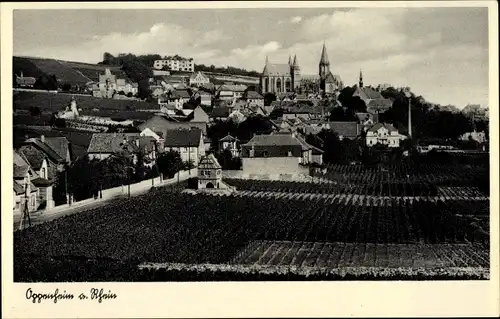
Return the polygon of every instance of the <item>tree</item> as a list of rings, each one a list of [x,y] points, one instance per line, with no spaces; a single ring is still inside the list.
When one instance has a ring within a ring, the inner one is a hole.
[[[157,160],[158,167],[161,173],[168,178],[174,177],[176,173],[182,169],[183,163],[179,153],[175,151],[170,151],[162,153]]]
[[[151,96],[151,92],[148,79],[145,79],[138,82],[138,95],[137,93],[138,98],[143,99],[149,99]]]
[[[237,136],[237,130],[238,126],[234,122],[230,121],[224,121],[216,120],[214,124],[209,127],[207,131],[207,135],[211,141],[211,149],[215,151],[219,151],[219,140],[229,134],[233,136]]]
[[[254,116],[250,116],[243,122],[239,124],[237,130],[236,129],[237,134],[237,138],[241,141],[247,141],[251,139],[255,135],[266,134],[270,134],[273,130],[273,126],[270,121],[266,118],[260,115],[256,115]]]
[[[132,59],[127,59],[123,62],[122,67],[122,69],[131,80],[137,83],[141,81],[146,80],[152,77],[153,75],[151,68],[131,58]]]
[[[269,92],[264,95],[264,105],[266,106],[270,106],[272,102],[277,100],[277,98],[275,94]]]
[[[64,92],[68,92],[71,91],[71,84],[67,83],[64,83],[62,87],[62,91]]]
[[[91,162],[87,154],[74,162],[72,166],[68,171],[68,187],[69,191],[73,196],[76,201],[84,200],[85,199],[90,198],[95,194],[96,190],[94,186],[94,179],[88,176],[96,176],[97,172],[94,165]]]
[[[330,130],[323,129],[318,135],[324,142],[323,162],[328,164],[335,163],[339,161],[341,155],[339,151],[341,148],[341,144],[338,135],[334,131]]]
[[[49,75],[45,73],[38,78],[34,84],[34,89],[43,90],[57,90],[58,86],[58,83],[56,78],[55,75]]]
[[[101,64],[108,65],[116,65],[118,61],[116,59],[113,55],[107,52],[106,51],[103,55],[103,61],[99,63]]]

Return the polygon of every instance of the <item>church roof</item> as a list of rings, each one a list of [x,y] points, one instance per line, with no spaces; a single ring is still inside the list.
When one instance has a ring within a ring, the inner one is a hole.
[[[329,59],[327,53],[326,47],[324,43],[322,50],[320,61],[320,64],[324,64],[329,65]]]
[[[330,72],[327,73],[325,80],[328,83],[342,83],[342,81],[339,75],[335,75]]]
[[[286,64],[268,64],[264,67],[263,74],[263,75],[272,76],[277,76],[275,75],[282,76],[290,76],[290,65]]]
[[[352,97],[358,96],[367,103],[367,100],[384,99],[382,95],[380,93],[369,87],[361,87],[357,86],[355,91],[352,96],[354,96]]]

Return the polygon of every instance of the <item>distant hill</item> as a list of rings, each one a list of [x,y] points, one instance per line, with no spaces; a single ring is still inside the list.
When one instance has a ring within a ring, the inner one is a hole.
[[[106,68],[109,68],[113,74],[120,78],[126,79],[127,81],[131,82],[119,66],[110,66],[77,62],[59,60],[53,59],[26,57],[21,57],[13,56],[13,72],[18,75],[22,72],[24,76],[37,78],[44,74],[54,74],[60,85],[68,83],[73,86],[76,85],[82,86],[89,82],[97,82],[99,79],[99,74],[103,74]]]

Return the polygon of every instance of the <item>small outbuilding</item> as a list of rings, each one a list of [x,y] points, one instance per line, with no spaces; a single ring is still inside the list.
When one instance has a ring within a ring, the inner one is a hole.
[[[198,165],[198,189],[215,189],[224,188],[224,184],[222,182],[222,168],[213,154],[209,154],[208,156],[204,156],[201,160]]]

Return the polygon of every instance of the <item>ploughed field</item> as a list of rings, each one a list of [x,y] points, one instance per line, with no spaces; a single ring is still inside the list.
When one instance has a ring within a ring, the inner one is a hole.
[[[305,196],[291,192],[291,196],[254,196],[255,192],[245,191],[223,196],[204,194],[193,195],[158,189],[142,196],[122,200],[107,206],[68,216],[14,233],[15,261],[14,269],[16,281],[100,281],[267,280],[462,279],[489,279],[489,199],[477,200],[466,196],[440,199],[433,197],[410,201],[400,197],[385,196],[371,201],[361,201],[356,197]],[[239,189],[251,185],[257,181],[239,181]],[[260,181],[259,187],[278,182]]]

